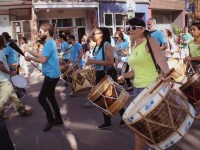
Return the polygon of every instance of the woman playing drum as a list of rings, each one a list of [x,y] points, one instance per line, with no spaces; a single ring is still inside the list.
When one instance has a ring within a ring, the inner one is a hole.
[[[94,40],[97,44],[94,50],[94,59],[90,59],[90,57],[87,61],[88,64],[94,64],[96,69],[96,84],[100,82],[106,75],[106,71],[107,73],[107,75],[111,76],[114,81],[118,80],[117,79],[117,73],[114,67],[112,66],[114,62],[114,56],[113,58],[112,48],[110,42],[111,42],[109,29],[104,27],[100,27],[95,29],[94,30],[91,34],[92,34]],[[98,126],[98,129],[102,129],[106,128],[111,127],[111,118],[105,114],[103,112],[104,122],[102,125]],[[125,110],[123,107],[119,112],[121,116],[122,116]],[[123,119],[120,124],[120,125],[124,125]]]
[[[128,59],[128,63],[132,70],[131,71],[126,73],[118,78],[119,81],[123,81],[125,78],[129,78],[134,77],[133,84],[134,88],[133,95],[135,97],[145,88],[158,78],[159,74],[158,71],[157,71],[148,47],[147,44],[147,39],[145,36],[147,31],[145,30],[146,26],[144,21],[142,19],[138,18],[133,18],[129,20],[128,21],[128,22],[130,26],[128,29],[131,37],[135,42],[136,44],[130,55]],[[160,74],[160,79],[166,81],[171,79],[168,78],[164,78],[163,76],[169,72],[169,69],[166,61],[161,52],[160,46],[159,46],[154,38],[148,38],[149,42],[151,46],[153,55],[154,55],[156,63],[157,63],[161,70],[162,74]],[[142,150],[144,149],[144,145],[141,139],[138,135],[135,134],[135,150]]]
[[[193,23],[190,28],[190,32],[194,39],[194,40],[189,43],[189,48],[190,56],[188,56],[184,59],[187,61],[191,62],[192,65],[196,71],[199,69],[200,59],[200,23],[198,22],[194,23]]]

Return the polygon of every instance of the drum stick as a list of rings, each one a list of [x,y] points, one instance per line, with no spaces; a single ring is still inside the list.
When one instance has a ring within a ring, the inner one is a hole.
[[[195,71],[191,63],[191,62],[188,61],[190,67],[193,72],[194,74],[195,72]]]
[[[160,86],[163,82],[161,79],[154,87],[150,92],[150,94],[152,94],[154,90]],[[168,77],[170,74],[171,76],[171,74],[174,70],[174,68],[170,69],[170,70],[166,75],[165,73],[164,78]]]

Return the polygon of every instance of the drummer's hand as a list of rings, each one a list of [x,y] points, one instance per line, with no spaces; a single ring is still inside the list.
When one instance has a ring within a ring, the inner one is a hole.
[[[17,71],[10,71],[10,76],[13,76],[17,74]]]
[[[90,65],[87,61],[86,64],[86,66],[89,66]]]
[[[31,53],[32,50],[28,49],[27,48],[26,52]]]
[[[29,56],[25,56],[25,60],[28,61],[32,60],[31,59],[31,57]]]
[[[118,83],[123,83],[124,81],[124,76],[122,75],[117,78]]]
[[[78,63],[80,59],[77,59],[74,61]]]
[[[89,58],[88,57],[87,63],[90,64],[94,64],[94,60]]]
[[[190,56],[186,56],[184,60],[185,61],[190,61],[188,62],[192,61],[192,58]]]
[[[164,82],[171,82],[171,76],[163,77],[165,76],[161,76],[158,78]]]

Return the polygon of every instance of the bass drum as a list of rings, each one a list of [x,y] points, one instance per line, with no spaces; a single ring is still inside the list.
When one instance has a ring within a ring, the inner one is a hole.
[[[191,126],[193,122],[195,114],[194,108],[189,104],[185,98],[180,96],[175,90],[171,90],[171,88],[163,83],[156,88],[158,81],[157,81],[152,84],[143,90],[136,98],[128,107],[123,115],[123,119],[128,127],[133,131],[139,136],[145,140],[150,147],[157,149],[166,149],[168,148],[180,140],[185,134]],[[152,89],[156,89],[153,92]]]

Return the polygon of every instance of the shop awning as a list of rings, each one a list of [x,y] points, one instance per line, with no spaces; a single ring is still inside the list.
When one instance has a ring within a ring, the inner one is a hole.
[[[51,2],[53,3],[47,2],[40,2],[38,3],[33,3],[33,7],[36,8],[40,9],[45,8],[95,8],[99,7],[99,3],[95,2]]]

